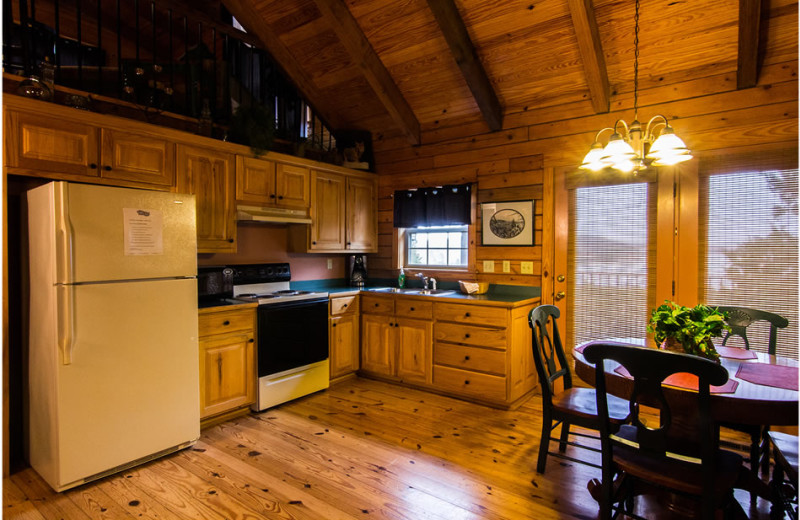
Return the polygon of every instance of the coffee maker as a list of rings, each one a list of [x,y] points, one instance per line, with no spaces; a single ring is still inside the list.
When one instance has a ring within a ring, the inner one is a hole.
[[[348,270],[351,287],[352,286],[360,288],[364,287],[367,277],[366,256],[362,254],[348,256]]]

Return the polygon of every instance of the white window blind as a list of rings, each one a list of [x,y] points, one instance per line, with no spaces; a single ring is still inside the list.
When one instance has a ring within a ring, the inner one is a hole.
[[[652,263],[649,231],[655,217],[650,200],[649,183],[577,188],[571,192],[570,203],[569,268],[571,283],[568,311],[571,321],[569,344],[573,346],[591,340],[617,338],[645,339],[651,286],[649,267]]]
[[[777,332],[777,355],[797,357],[798,351],[798,169],[757,169],[746,171],[730,171],[719,171],[703,176],[700,189],[700,216],[701,228],[700,261],[704,268],[703,300],[710,305],[723,305],[747,307],[776,313],[788,319],[790,326]],[[753,350],[767,352],[769,325],[756,324],[749,327],[747,333]]]

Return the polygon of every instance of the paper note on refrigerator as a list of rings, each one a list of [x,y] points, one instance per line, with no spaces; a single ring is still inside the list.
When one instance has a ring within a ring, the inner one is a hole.
[[[158,255],[163,254],[163,216],[161,211],[136,208],[123,208],[124,230],[124,255]]]

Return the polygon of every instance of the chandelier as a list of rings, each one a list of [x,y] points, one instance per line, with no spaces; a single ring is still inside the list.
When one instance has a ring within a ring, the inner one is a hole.
[[[634,119],[629,125],[622,119],[617,120],[613,127],[602,128],[596,135],[594,142],[579,168],[594,171],[598,171],[609,167],[622,172],[636,172],[646,169],[649,165],[660,166],[674,165],[691,159],[692,155],[684,143],[675,133],[666,116],[659,114],[650,119],[643,131],[643,126],[638,120],[638,69],[639,47],[639,13],[640,1],[635,1],[635,18],[634,41],[635,52],[634,71]],[[607,131],[613,132],[604,147],[599,141],[600,135]]]

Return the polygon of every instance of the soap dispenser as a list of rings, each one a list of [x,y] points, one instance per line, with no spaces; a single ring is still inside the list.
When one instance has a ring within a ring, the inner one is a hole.
[[[404,288],[405,284],[405,274],[403,269],[401,268],[398,278],[398,287],[400,288]]]

